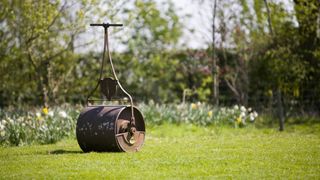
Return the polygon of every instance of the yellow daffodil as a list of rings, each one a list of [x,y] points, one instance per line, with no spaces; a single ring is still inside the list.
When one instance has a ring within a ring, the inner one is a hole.
[[[42,110],[42,112],[46,115],[47,115],[49,111],[47,107],[44,107]]]
[[[242,119],[240,115],[236,120],[236,121],[239,125],[242,121]]]
[[[197,109],[197,104],[193,103],[191,103],[191,108],[193,109]]]
[[[213,112],[211,111],[209,111],[208,114],[209,117],[211,118],[213,114]]]

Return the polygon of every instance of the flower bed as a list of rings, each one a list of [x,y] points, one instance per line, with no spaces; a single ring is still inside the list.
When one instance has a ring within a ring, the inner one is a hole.
[[[13,145],[22,145],[34,143],[46,144],[50,143],[54,143],[66,137],[75,136],[75,131],[76,121],[82,107],[78,106],[64,105],[60,107],[44,108],[23,111],[14,109],[0,109],[0,144]],[[218,126],[225,125],[237,127],[245,127],[248,123],[253,122],[257,118],[258,114],[250,108],[236,105],[230,108],[224,107],[218,108],[202,103],[180,104],[179,105],[173,104],[156,104],[152,101],[147,104],[139,104],[139,108],[144,115],[147,126],[159,125],[166,123],[172,123],[176,124],[187,123],[203,126],[208,126],[213,125]]]

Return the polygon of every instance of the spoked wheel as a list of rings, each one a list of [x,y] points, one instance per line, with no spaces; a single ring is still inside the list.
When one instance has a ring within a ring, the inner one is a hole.
[[[130,125],[130,121],[122,119],[118,119],[120,120],[117,120],[117,132],[116,137],[118,144],[121,148],[124,151],[128,152],[132,152],[139,151],[139,150],[142,146],[144,142],[145,137],[145,133],[144,128],[139,128],[142,127],[142,126],[138,124],[135,126]]]

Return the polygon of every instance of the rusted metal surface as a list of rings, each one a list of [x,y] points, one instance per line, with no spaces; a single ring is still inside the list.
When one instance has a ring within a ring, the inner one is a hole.
[[[81,148],[85,152],[96,151],[101,152],[105,151],[118,152],[134,152],[139,150],[142,146],[144,142],[145,134],[145,127],[144,120],[142,115],[138,109],[134,107],[135,121],[135,126],[130,125],[131,113],[131,107],[127,106],[89,106],[84,109],[79,116],[76,128],[76,134],[78,142]]]

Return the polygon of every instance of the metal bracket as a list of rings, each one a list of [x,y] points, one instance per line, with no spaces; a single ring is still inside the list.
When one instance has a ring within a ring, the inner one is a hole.
[[[112,98],[116,93],[117,87],[116,87],[118,83],[116,82],[118,81],[111,78],[105,78],[100,80],[100,90],[103,95],[110,101]]]

